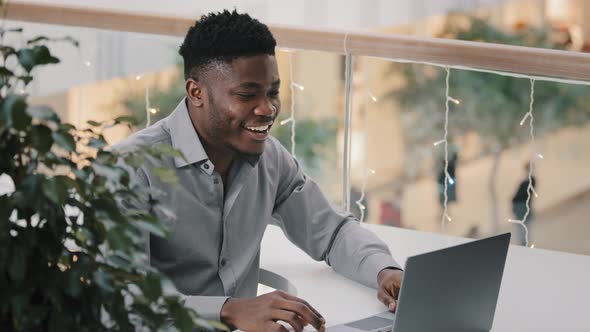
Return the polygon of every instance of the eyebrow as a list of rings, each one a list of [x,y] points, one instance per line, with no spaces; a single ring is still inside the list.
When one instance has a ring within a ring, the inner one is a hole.
[[[263,86],[259,83],[253,82],[246,82],[244,83],[243,83],[238,86],[239,88],[254,89],[262,89]],[[270,85],[273,87],[279,86],[280,84],[280,79],[275,81]]]

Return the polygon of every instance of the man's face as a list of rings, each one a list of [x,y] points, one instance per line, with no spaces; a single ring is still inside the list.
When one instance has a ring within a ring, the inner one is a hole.
[[[268,55],[257,55],[249,57],[240,57],[227,64],[213,65],[208,71],[204,79],[204,96],[203,105],[197,123],[197,129],[208,145],[216,149],[226,149],[248,155],[260,155],[264,150],[265,142],[269,135],[269,131],[280,111],[279,87],[280,83],[276,60],[274,56]]]

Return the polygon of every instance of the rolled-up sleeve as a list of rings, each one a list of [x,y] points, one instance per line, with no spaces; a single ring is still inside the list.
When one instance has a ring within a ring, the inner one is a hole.
[[[194,310],[198,312],[199,316],[207,320],[221,321],[220,313],[223,306],[229,297],[223,296],[182,296],[185,300],[185,306]]]
[[[321,191],[317,184],[303,173],[297,161],[281,146],[274,146],[277,150],[278,183],[277,196],[273,213],[273,217],[283,230],[289,240],[316,260],[323,260],[337,272],[351,279],[370,287],[377,288],[377,275],[382,269],[390,267],[399,269],[399,265],[392,257],[386,244],[379,239],[376,235],[361,226],[359,222],[349,213],[343,211],[331,205]]]

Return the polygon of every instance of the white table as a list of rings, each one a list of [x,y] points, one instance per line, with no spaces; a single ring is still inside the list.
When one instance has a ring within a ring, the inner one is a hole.
[[[495,316],[493,332],[546,331],[565,332],[574,331],[590,331],[590,256],[584,256],[516,246],[510,246]],[[376,298],[376,291],[339,275],[323,262],[316,262],[295,246],[289,242],[277,226],[269,226],[262,241],[261,268],[272,273],[261,274],[261,282],[268,281],[283,289],[288,289],[299,297],[304,298],[326,317],[328,327],[363,318],[387,310]],[[404,266],[406,259],[410,256],[469,241],[466,239],[383,226],[365,224],[364,226],[373,231],[387,244],[397,261]],[[288,281],[277,285],[273,273],[283,277]]]

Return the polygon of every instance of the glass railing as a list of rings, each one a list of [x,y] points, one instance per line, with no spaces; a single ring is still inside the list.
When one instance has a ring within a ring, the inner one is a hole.
[[[506,231],[514,232],[513,243],[588,255],[590,229],[586,220],[590,198],[590,181],[585,174],[589,164],[590,106],[586,97],[590,91],[587,85],[588,69],[580,70],[579,76],[564,75],[561,82],[546,81],[549,72],[536,73],[535,64],[523,71],[521,78],[503,74],[508,69],[491,61],[485,70],[503,73],[490,73],[468,70],[474,63],[451,65],[442,60],[440,65],[421,59],[378,59],[360,51],[371,35],[339,34],[346,40],[326,44],[327,50],[297,50],[305,48],[296,30],[282,29],[277,34],[283,42],[276,55],[283,84],[280,92],[282,111],[272,132],[288,150],[292,150],[292,135],[295,142],[294,154],[307,173],[318,182],[332,203],[343,205],[343,185],[350,176],[350,211],[365,222],[475,238]],[[62,62],[38,71],[36,81],[23,92],[31,95],[34,103],[52,105],[66,122],[82,126],[89,120],[102,121],[121,115],[135,115],[140,122],[131,129],[108,129],[104,134],[111,145],[168,115],[184,95],[184,81],[177,49],[182,39],[151,34],[15,22],[6,25],[24,27],[26,35],[46,35],[51,38],[71,37],[81,42],[78,48],[65,41],[57,41],[51,46]],[[346,107],[343,49],[352,52],[351,103]],[[574,59],[588,62],[588,56],[548,52],[540,55],[547,58]],[[441,50],[458,46],[470,49],[470,43],[454,44],[450,41],[436,40]],[[374,48],[394,49],[379,34]],[[424,41],[418,38],[404,37],[402,46]],[[349,155],[350,172],[343,172],[343,157]],[[351,112],[351,126],[345,127],[346,108]],[[350,137],[350,154],[345,153],[344,137]],[[534,190],[528,190],[530,161]],[[522,219],[529,235],[522,238],[523,226]],[[447,94],[446,67],[450,72]],[[516,49],[506,49],[509,59]],[[531,95],[531,77],[534,82],[534,91]],[[316,32],[305,30],[305,36]]]

